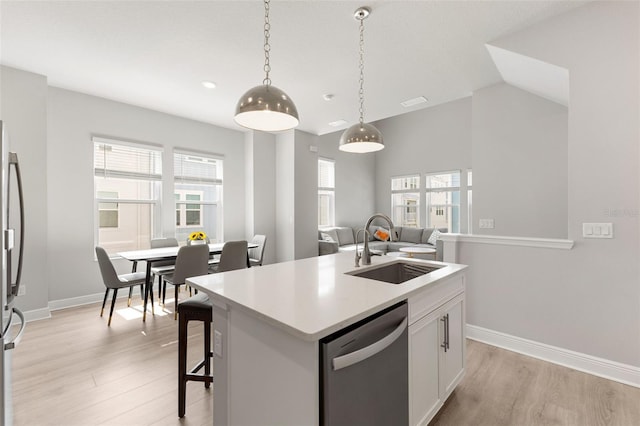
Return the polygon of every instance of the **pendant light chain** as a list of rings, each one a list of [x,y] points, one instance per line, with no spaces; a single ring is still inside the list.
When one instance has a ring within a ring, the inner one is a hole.
[[[359,111],[360,115],[360,124],[362,128],[364,121],[364,17],[360,21],[360,29],[359,52],[360,56],[359,63],[360,73],[359,80],[360,84],[359,91],[360,107]]]
[[[269,16],[270,4],[270,0],[264,0],[265,15],[264,32],[264,49],[265,59],[264,70],[266,75],[263,81],[264,86],[268,86],[271,84],[271,80],[269,74],[271,70],[270,63],[270,45],[269,41],[270,35],[270,23]]]

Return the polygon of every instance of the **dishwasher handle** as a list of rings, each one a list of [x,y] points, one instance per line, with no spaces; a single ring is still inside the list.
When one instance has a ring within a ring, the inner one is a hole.
[[[406,316],[395,330],[383,338],[372,344],[363,348],[345,355],[333,358],[332,362],[333,370],[336,371],[350,366],[365,360],[382,351],[395,342],[402,334],[406,328],[408,320],[407,320]]]

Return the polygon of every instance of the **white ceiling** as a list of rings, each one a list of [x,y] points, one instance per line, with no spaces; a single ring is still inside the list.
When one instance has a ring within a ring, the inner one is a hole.
[[[90,94],[234,129],[241,129],[232,120],[236,102],[246,90],[263,82],[263,6],[261,1],[13,1],[1,0],[0,5],[0,62],[5,65],[45,75],[50,85]],[[586,1],[321,1],[287,1],[273,0],[271,4],[271,75],[273,84],[287,92],[297,105],[301,121],[299,129],[315,134],[324,134],[344,128],[358,121],[358,24],[352,14],[359,6],[368,5],[373,11],[365,23],[365,121],[373,121],[468,96],[476,89],[503,81],[484,44],[553,16],[583,5]],[[424,95],[430,102],[409,108],[401,107],[400,102]],[[209,90],[201,86],[203,79],[217,82],[217,89]],[[327,124],[343,118],[347,123],[337,129]],[[323,100],[324,93],[335,95],[330,102]]]

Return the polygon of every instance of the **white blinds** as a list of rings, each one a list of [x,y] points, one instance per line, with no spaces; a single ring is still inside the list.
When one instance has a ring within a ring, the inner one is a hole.
[[[176,183],[205,184],[208,185],[222,185],[222,160],[218,158],[183,152],[174,152],[174,173]]]
[[[335,180],[334,161],[329,160],[318,159],[318,187],[322,189],[335,189]]]
[[[94,137],[94,170],[95,176],[109,178],[135,179],[142,180],[161,181],[162,175],[161,150],[153,147],[147,147],[140,145],[135,145],[122,142]]]

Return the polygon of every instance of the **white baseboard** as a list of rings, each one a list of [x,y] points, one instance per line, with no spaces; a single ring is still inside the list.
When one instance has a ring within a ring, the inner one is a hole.
[[[25,320],[27,322],[45,319],[51,318],[51,313],[49,308],[40,308],[42,309],[37,309],[24,312]]]
[[[97,302],[102,302],[104,297],[104,292],[98,293],[82,296],[65,299],[50,301],[48,305],[50,310],[52,311],[89,304]],[[128,292],[122,292],[120,297],[126,297],[128,294]]]
[[[632,386],[640,388],[640,367],[632,366],[545,344],[468,324],[466,326],[467,338],[502,348],[587,373]]]
[[[103,301],[104,293],[97,293],[88,295],[58,300],[50,301],[47,308],[36,309],[24,312],[26,322],[51,318],[51,312],[54,311],[69,308]],[[128,292],[121,292],[117,299],[128,297]]]

